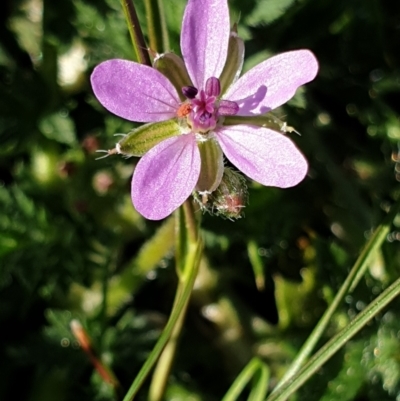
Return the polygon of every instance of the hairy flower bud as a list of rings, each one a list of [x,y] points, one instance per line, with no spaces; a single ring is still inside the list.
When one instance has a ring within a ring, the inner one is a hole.
[[[231,220],[241,218],[243,215],[243,210],[248,200],[248,194],[246,180],[240,173],[230,168],[225,167],[223,176],[220,184],[216,190],[210,194],[206,193],[196,192],[193,197],[200,206],[201,210],[209,212],[212,215],[220,216]]]

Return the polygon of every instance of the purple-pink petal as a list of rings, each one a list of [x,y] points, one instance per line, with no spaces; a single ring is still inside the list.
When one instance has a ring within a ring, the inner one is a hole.
[[[136,166],[132,180],[132,200],[136,210],[149,220],[159,220],[164,218],[170,214],[176,209],[188,198],[195,187],[199,177],[201,161],[200,160],[200,153],[196,142],[195,135],[189,134],[167,139],[154,147],[142,157]]]
[[[243,125],[228,126],[220,128],[216,133],[220,145],[227,158],[240,170],[252,179],[266,186],[273,186],[283,188],[291,187],[302,181],[306,174],[308,169],[307,161],[289,138],[282,134],[263,127],[257,127],[243,124]]]
[[[256,66],[245,74],[229,88],[223,97],[239,104],[239,110],[237,115],[246,116],[259,115],[270,111],[280,106],[293,97],[298,87],[314,79],[318,71],[318,63],[313,53],[307,50],[298,50],[285,53],[272,57]]]
[[[120,117],[133,121],[140,122],[155,122],[167,120],[176,116],[176,111],[179,106],[180,100],[175,88],[165,76],[153,68],[130,61],[118,59],[112,59],[104,62],[98,65],[94,70],[91,76],[91,82],[94,93],[99,101],[106,109]]]
[[[199,89],[204,89],[206,80],[211,77],[219,77],[226,62],[228,44],[230,32],[230,26],[228,5],[226,0],[189,0],[184,13],[181,37],[181,48],[183,57],[190,77],[195,87]]]

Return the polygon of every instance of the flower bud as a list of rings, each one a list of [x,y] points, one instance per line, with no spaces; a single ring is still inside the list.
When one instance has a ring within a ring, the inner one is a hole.
[[[196,192],[193,197],[200,206],[201,210],[209,212],[212,215],[216,215],[231,220],[237,219],[242,217],[244,208],[248,200],[248,194],[246,180],[241,174],[225,166],[223,176],[220,184],[216,190],[210,194],[206,193]]]

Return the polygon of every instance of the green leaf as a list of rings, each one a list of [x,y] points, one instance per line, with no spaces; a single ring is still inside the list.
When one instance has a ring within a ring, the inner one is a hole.
[[[175,226],[173,218],[169,218],[163,223],[151,238],[146,241],[139,251],[135,258],[126,265],[124,271],[119,275],[114,275],[109,284],[107,292],[107,307],[109,316],[113,314],[127,301],[131,298],[132,291],[141,283],[140,278],[146,276],[149,272],[157,267],[163,259],[169,255],[173,247],[175,238],[174,233]]]
[[[74,145],[76,142],[76,137],[74,124],[71,118],[69,118],[65,113],[59,112],[45,118],[40,121],[39,126],[42,133],[48,138],[64,144],[70,145]]]
[[[295,0],[271,0],[267,1],[263,0],[259,0],[256,6],[252,12],[245,20],[246,24],[254,26],[262,24],[268,24],[281,17],[292,4]]]
[[[264,268],[263,263],[260,256],[258,252],[258,244],[254,241],[249,241],[247,244],[247,249],[249,257],[250,262],[252,266],[255,278],[256,285],[259,291],[263,290],[265,287],[265,283]]]

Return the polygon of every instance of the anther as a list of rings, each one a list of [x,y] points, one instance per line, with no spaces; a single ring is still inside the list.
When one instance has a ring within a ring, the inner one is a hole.
[[[198,89],[192,86],[184,86],[186,87],[182,87],[182,92],[185,97],[189,99],[194,99],[196,96],[198,92]]]

